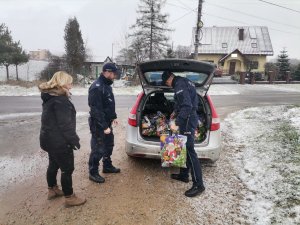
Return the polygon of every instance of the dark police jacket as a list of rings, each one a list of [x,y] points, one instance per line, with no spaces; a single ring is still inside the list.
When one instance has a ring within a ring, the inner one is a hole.
[[[88,102],[90,109],[90,116],[89,121],[90,127],[92,134],[96,134],[101,131],[101,132],[111,126],[112,121],[118,117],[115,111],[115,101],[111,86],[110,86],[113,82],[109,79],[105,78],[105,77],[102,73],[97,80],[90,86],[89,91]]]
[[[176,122],[177,125],[181,125],[186,124],[188,119],[192,114],[195,115],[198,108],[198,103],[199,101],[197,93],[195,87],[194,83],[187,79],[188,78],[178,77],[177,76],[173,78],[172,86],[174,89],[175,94],[174,96],[175,100],[175,104]]]
[[[40,147],[44,150],[48,152],[63,152],[69,149],[73,149],[71,147],[79,144],[79,138],[76,132],[76,111],[73,105],[67,96],[63,95],[58,96],[54,96],[47,93],[41,93],[41,97],[43,101],[42,105],[43,109],[41,118],[40,141]]]

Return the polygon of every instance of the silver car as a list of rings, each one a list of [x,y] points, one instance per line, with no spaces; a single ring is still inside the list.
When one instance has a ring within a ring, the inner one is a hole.
[[[148,115],[154,115],[159,112],[169,117],[173,110],[174,104],[174,98],[173,89],[162,85],[161,74],[165,71],[171,71],[177,76],[185,77],[191,80],[195,85],[199,98],[199,106],[197,112],[199,119],[199,130],[201,130],[201,137],[195,137],[195,149],[199,158],[208,160],[214,162],[219,159],[221,148],[220,120],[211,99],[207,94],[209,88],[212,80],[215,67],[209,63],[192,60],[180,59],[166,59],[162,60],[155,60],[142,63],[138,65],[137,71],[144,91],[139,94],[129,114],[126,132],[126,151],[127,155],[135,157],[156,158],[160,158],[160,135],[158,131],[150,132],[146,131],[144,126],[145,120],[150,120]]]

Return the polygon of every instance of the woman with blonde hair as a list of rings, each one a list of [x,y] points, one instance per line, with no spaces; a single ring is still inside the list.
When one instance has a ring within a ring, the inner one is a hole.
[[[80,148],[79,138],[76,132],[76,111],[74,106],[70,100],[70,90],[72,87],[73,77],[63,71],[57,71],[49,81],[39,85],[43,102],[42,106],[43,108],[41,120],[40,143],[41,148],[47,152],[49,157],[49,165],[47,171],[48,195],[48,200],[65,195],[65,204],[67,207],[85,204],[86,199],[78,197],[73,193],[72,182],[72,174],[74,170],[74,155],[73,150],[76,150]],[[59,189],[57,183],[57,174],[59,168],[61,171],[61,182],[62,190]]]

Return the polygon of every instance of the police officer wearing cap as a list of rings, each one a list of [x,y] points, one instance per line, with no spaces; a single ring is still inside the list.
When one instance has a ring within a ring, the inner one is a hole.
[[[115,109],[115,101],[111,85],[116,74],[118,70],[114,63],[106,63],[103,67],[103,71],[97,80],[93,82],[89,89],[88,99],[88,103],[90,108],[90,112],[89,123],[91,134],[91,151],[89,161],[89,179],[97,183],[102,183],[106,181],[99,173],[99,163],[102,158],[103,164],[103,173],[119,173],[120,169],[115,167],[112,165],[111,156],[113,151],[114,143],[114,136],[112,126],[113,124],[118,125],[117,116]]]
[[[180,134],[187,136],[187,141],[186,145],[187,151],[187,168],[180,168],[180,174],[171,174],[171,178],[180,181],[187,183],[189,182],[189,170],[190,170],[193,182],[193,186],[188,190],[184,193],[188,197],[193,197],[198,195],[202,193],[205,189],[203,182],[201,166],[194,148],[194,135],[198,124],[198,120],[197,111],[199,99],[194,84],[189,80],[187,78],[176,76],[170,71],[165,71],[162,75],[162,84],[174,88],[175,109],[174,112],[176,115],[176,119],[175,123],[177,126],[170,129],[176,129],[179,127]]]

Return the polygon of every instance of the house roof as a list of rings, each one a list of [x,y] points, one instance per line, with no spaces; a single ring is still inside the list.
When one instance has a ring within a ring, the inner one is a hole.
[[[107,56],[104,61],[86,61],[83,63],[90,64],[103,64],[109,62],[113,62],[111,58],[108,56]]]
[[[240,54],[242,57],[246,57],[237,49],[233,50],[235,51],[229,53],[221,58],[219,61],[220,62],[224,61],[225,59],[231,56],[231,54],[236,53]]]
[[[271,41],[267,27],[259,26],[228,27],[213,27],[204,27],[201,29],[202,37],[200,41],[199,50],[199,54],[222,54],[226,55],[232,52],[237,49],[243,54],[258,55],[274,55],[272,46]],[[244,28],[243,40],[239,40],[239,30]],[[193,28],[193,34],[195,34],[196,28]],[[192,44],[194,45],[194,39]]]

